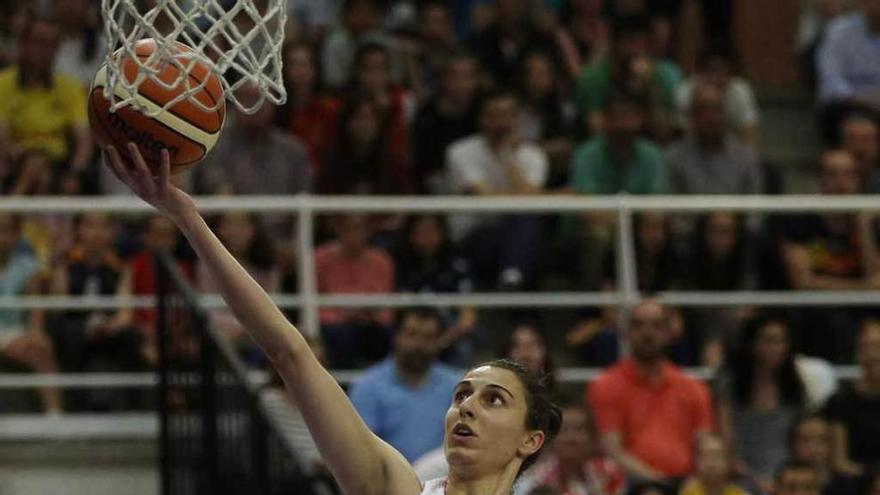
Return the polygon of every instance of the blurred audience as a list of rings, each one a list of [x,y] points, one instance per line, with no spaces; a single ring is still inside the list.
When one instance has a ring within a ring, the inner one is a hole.
[[[538,143],[547,155],[550,167],[548,182],[548,187],[559,187],[567,182],[573,143],[571,136],[574,122],[574,110],[564,97],[563,82],[559,75],[560,71],[551,56],[547,52],[533,51],[524,56],[520,70],[519,90],[522,103],[521,122],[521,130],[523,138],[531,142]]]
[[[100,310],[71,310],[55,314],[47,314],[42,310],[36,310],[37,329],[48,333],[53,341],[61,372],[83,372],[142,371],[149,367],[148,356],[144,356],[143,335],[134,325],[133,309],[122,308],[114,311]],[[54,295],[97,296],[129,296],[131,271],[126,267],[113,246],[114,226],[110,218],[104,213],[81,213],[75,219],[75,244],[64,262],[53,272],[52,291]],[[118,410],[131,405],[128,396],[114,393],[111,389],[100,388],[83,392],[68,389],[64,407],[73,410]]]
[[[606,370],[587,389],[588,402],[595,413],[597,426],[603,447],[625,470],[630,478],[637,481],[657,481],[678,485],[694,468],[696,440],[700,436],[713,428],[712,407],[709,392],[704,384],[688,376],[664,357],[671,338],[669,314],[661,304],[652,300],[644,300],[632,309],[625,334],[631,354]]]
[[[506,341],[503,356],[520,363],[532,371],[544,377],[545,386],[553,393],[557,384],[557,372],[547,337],[533,323],[523,322],[514,326]]]
[[[820,485],[818,473],[808,464],[797,462],[787,462],[776,472],[774,484],[773,495],[820,495]]]
[[[566,69],[571,80],[576,80],[585,68],[599,62],[608,53],[610,42],[610,23],[604,10],[605,0],[565,0],[558,14],[560,25],[556,34],[564,59]]]
[[[460,256],[450,238],[446,217],[438,214],[423,214],[409,217],[403,227],[399,244],[394,252],[396,284],[397,291],[417,293],[470,293],[473,289],[470,265],[467,260]],[[438,346],[442,360],[463,367],[469,365],[477,343],[474,333],[477,326],[477,312],[475,308],[466,307],[450,308],[441,312],[444,319],[444,333],[440,336]]]
[[[791,287],[800,290],[871,290],[880,286],[880,269],[877,246],[878,230],[874,218],[869,213],[828,213],[824,214],[805,214],[786,220],[783,227],[784,237],[782,249]],[[799,313],[798,336],[805,353],[823,357],[837,362],[848,359],[852,354],[853,337],[864,310],[839,306],[832,312],[816,308],[806,308]],[[850,154],[839,150],[830,150],[822,155],[820,166],[821,193],[827,195],[854,195],[859,193],[860,181],[856,163]]]
[[[609,90],[602,106],[603,128],[601,134],[585,142],[575,149],[572,162],[571,185],[576,193],[598,195],[625,192],[632,194],[660,194],[668,192],[669,185],[667,167],[661,150],[654,142],[640,136],[645,123],[645,101],[636,94],[624,91]]]
[[[444,441],[444,420],[449,403],[462,373],[435,361],[439,348],[440,337],[445,333],[445,325],[442,317],[436,310],[424,308],[404,309],[399,313],[394,335],[391,354],[388,359],[368,369],[352,388],[350,394],[353,405],[372,431],[399,451],[408,461],[413,462],[426,453],[442,445]]]
[[[518,495],[531,494],[536,487],[546,487],[551,488],[561,495],[623,495],[626,491],[626,477],[624,472],[616,462],[603,453],[593,419],[582,402],[569,397],[564,397],[556,401],[563,413],[560,433],[551,445],[551,449],[543,455],[536,465],[528,470],[518,482],[514,493]]]
[[[61,74],[66,74],[76,77],[84,87],[89,88],[97,70],[104,61],[106,53],[106,40],[103,35],[101,13],[98,4],[87,0],[55,0],[53,7],[54,18],[58,21],[61,31],[61,38],[55,63],[54,72]]]
[[[790,458],[796,462],[800,462],[812,466],[818,475],[822,495],[847,495],[859,493],[857,484],[853,478],[840,475],[833,464],[832,451],[832,427],[826,419],[819,415],[804,415],[793,424],[789,437]]]
[[[725,118],[725,101],[723,92],[713,84],[700,83],[691,89],[690,117],[691,121],[687,135],[669,148],[666,161],[670,164],[670,181],[673,192],[680,194],[758,194],[763,192],[761,164],[755,150],[747,146],[735,135]]]
[[[733,476],[730,456],[725,441],[719,436],[715,434],[707,434],[697,440],[696,453],[696,468],[694,474],[684,485],[678,495],[749,495],[746,491],[732,482]]]
[[[284,54],[284,79],[288,97],[287,103],[278,109],[278,121],[281,127],[302,140],[308,150],[312,177],[319,176],[323,159],[333,133],[333,128],[339,108],[339,102],[325,95],[317,64],[317,55],[311,45],[296,42],[285,45]]]
[[[92,142],[87,122],[85,89],[80,82],[71,76],[53,70],[61,35],[59,24],[45,18],[39,18],[25,24],[18,37],[18,57],[16,65],[0,72],[0,178],[4,184],[3,189],[7,194],[29,194],[36,189],[57,190],[61,170],[83,171],[86,167],[92,154]]]
[[[674,93],[681,80],[680,71],[669,62],[656,59],[651,52],[651,27],[649,19],[642,15],[632,15],[617,18],[614,23],[611,50],[600,62],[586,67],[577,81],[575,97],[578,112],[591,133],[601,133],[608,115],[602,111],[610,92],[617,90],[637,94],[646,100],[647,117],[644,123],[644,129],[638,129],[662,141],[669,137],[674,127]]]
[[[446,151],[453,142],[476,133],[478,129],[479,100],[480,92],[479,74],[480,70],[479,62],[471,55],[461,52],[456,52],[448,56],[438,73],[437,91],[427,99],[418,110],[411,128],[413,147],[413,161],[417,192],[423,193],[443,193],[448,186],[445,182],[444,170]]]
[[[256,216],[246,212],[228,212],[212,219],[211,225],[217,236],[227,249],[263,289],[270,294],[278,292],[281,274],[274,262],[273,245],[265,229]],[[246,330],[228,308],[210,309],[210,317],[216,329],[242,351],[246,357],[257,359],[256,365],[262,359]],[[207,294],[219,294],[220,290],[205,264],[199,261],[196,266],[195,273],[197,284],[200,291]]]
[[[0,310],[0,364],[4,367],[20,368],[43,373],[54,373],[58,371],[53,343],[43,329],[36,325],[36,321],[25,311],[13,309]],[[20,248],[22,243],[20,218],[14,215],[2,213],[0,217],[0,296],[12,297],[25,295],[31,291],[33,279],[37,273],[38,265],[32,254]],[[49,414],[59,414],[62,409],[61,393],[56,389],[52,388],[39,389],[43,408]]]
[[[317,180],[317,192],[324,194],[403,194],[410,191],[411,181],[408,159],[400,149],[396,150],[391,147],[391,126],[390,115],[372,98],[362,93],[357,93],[348,97],[339,112],[335,135],[330,141]]]
[[[559,59],[557,46],[552,34],[536,21],[537,13],[529,0],[495,0],[494,5],[494,14],[489,24],[472,35],[468,43],[480,61],[484,70],[494,84],[501,86],[517,80],[517,69],[524,54],[534,49],[538,49],[553,53],[555,59]]]
[[[372,227],[370,218],[360,214],[347,214],[336,217],[334,223],[336,239],[319,247],[315,253],[315,265],[317,281],[317,291],[322,294],[374,294],[389,293],[394,290],[395,272],[394,260],[385,252],[370,245]],[[393,316],[389,309],[322,307],[319,314],[321,330],[325,343],[330,365],[335,368],[348,368],[371,363],[383,358],[388,353],[390,327]]]
[[[518,100],[512,92],[500,91],[487,96],[483,102],[480,117],[481,133],[453,142],[447,151],[446,168],[453,193],[481,196],[504,195],[534,195],[542,192],[547,179],[548,163],[546,154],[536,145],[523,139],[518,125],[521,108]],[[453,235],[462,240],[463,250],[470,257],[478,287],[499,287],[516,290],[534,283],[542,250],[542,224],[536,215],[510,215],[499,219],[468,216],[453,217]]]
[[[880,194],[880,132],[877,122],[864,115],[854,114],[841,121],[841,147],[849,153],[856,162],[862,191],[871,194]]]
[[[338,20],[339,22],[326,37],[323,43],[321,58],[322,78],[324,83],[331,89],[342,89],[349,80],[350,73],[358,46],[367,42],[373,42],[386,43],[386,37],[381,30],[382,11],[379,0],[343,0]]]
[[[732,447],[736,472],[745,478],[761,493],[769,493],[772,489],[773,475],[787,457],[786,438],[796,418],[806,408],[806,394],[804,382],[796,366],[790,335],[786,322],[772,315],[762,315],[747,321],[737,344],[726,363],[717,387],[719,428],[728,444]]]
[[[848,476],[860,476],[865,474],[869,468],[880,461],[880,324],[875,320],[869,320],[862,325],[857,337],[855,357],[860,369],[859,377],[849,386],[843,388],[828,400],[826,414],[832,426],[833,452],[833,465],[836,471]]]
[[[880,49],[875,41],[880,20],[880,0],[859,0],[857,9],[830,22],[825,31],[823,40],[817,52],[818,90],[819,101],[822,106],[821,113],[821,123],[825,137],[833,143],[838,142],[838,122],[855,109],[871,112],[874,117],[880,114]]]
[[[737,75],[736,60],[733,55],[715,47],[710,47],[701,55],[697,73],[692,76],[677,88],[675,96],[682,127],[694,133],[698,133],[701,122],[693,118],[695,91],[702,85],[714,86],[720,93],[722,103],[723,117],[725,124],[724,128],[735,136],[745,145],[752,147],[757,145],[759,118],[759,112],[756,98],[753,89],[746,79]]]

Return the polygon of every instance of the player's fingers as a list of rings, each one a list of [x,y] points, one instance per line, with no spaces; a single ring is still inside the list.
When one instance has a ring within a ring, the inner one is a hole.
[[[141,154],[136,144],[129,142],[128,145],[129,153],[135,166],[137,179],[141,186],[147,194],[151,195],[155,194],[156,188],[152,178],[152,175]]]

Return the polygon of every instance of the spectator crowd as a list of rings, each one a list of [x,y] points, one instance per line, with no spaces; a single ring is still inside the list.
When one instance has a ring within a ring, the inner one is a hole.
[[[521,196],[786,194],[782,172],[763,155],[760,94],[742,71],[732,24],[734,0],[291,0],[283,54],[287,104],[247,115],[232,109],[220,142],[204,163],[174,178],[182,188],[199,195],[420,195]],[[425,476],[442,473],[442,416],[461,368],[500,353],[558,381],[553,361],[605,368],[585,391],[554,384],[564,415],[562,433],[545,459],[525,474],[517,493],[574,495],[665,494],[880,495],[880,310],[867,306],[802,308],[669,308],[648,297],[623,316],[613,307],[581,308],[561,316],[538,311],[485,312],[469,306],[428,309],[321,308],[318,333],[328,367],[369,369],[350,391],[353,402],[374,432],[400,450]],[[578,290],[614,291],[618,286],[614,217],[603,215],[371,215],[348,213],[318,217],[314,231],[316,289],[323,294],[449,293]],[[104,167],[89,129],[86,105],[88,85],[106,50],[98,3],[88,0],[0,1],[0,193],[7,197],[125,195],[126,191]],[[874,291],[880,289],[880,224],[871,212],[749,216],[719,210],[704,215],[636,214],[633,239],[638,291],[647,295],[668,290],[723,291],[768,290]],[[0,287],[3,295],[150,295],[156,291],[151,251],[167,251],[201,292],[215,293],[215,284],[168,219],[61,213],[0,215]],[[800,168],[822,195],[880,194],[880,0],[802,1],[797,62],[805,86],[813,91],[822,152]],[[2,309],[0,313],[0,367],[11,372],[149,371],[157,366],[156,315],[152,310],[58,311]],[[268,292],[298,291],[296,221],[286,214],[235,212],[209,219],[220,240]],[[38,402],[47,413],[145,408],[138,394],[39,389]],[[211,310],[212,322],[255,368],[266,364],[240,325],[225,309]],[[859,377],[838,385],[831,364],[857,364]],[[715,371],[713,379],[699,382],[681,368],[702,365]],[[239,98],[256,98],[256,88],[245,86]],[[146,11],[155,1],[137,1]]]

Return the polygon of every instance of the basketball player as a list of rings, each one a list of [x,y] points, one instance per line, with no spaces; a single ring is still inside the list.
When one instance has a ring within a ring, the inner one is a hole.
[[[508,495],[519,474],[536,460],[542,448],[558,432],[561,420],[560,410],[550,403],[541,382],[515,362],[499,360],[471,369],[456,387],[445,420],[445,450],[450,469],[449,478],[428,482],[423,486],[404,457],[370,431],[335,380],[318,362],[301,334],[285,318],[260,287],[237,262],[211,231],[199,213],[191,197],[170,183],[170,160],[166,149],[162,151],[158,177],[153,177],[137,147],[128,143],[132,161],[126,165],[115,148],[105,149],[108,164],[117,177],[143,199],[173,220],[188,239],[213,276],[231,310],[264,350],[298,404],[319,450],[343,491],[349,495]]]

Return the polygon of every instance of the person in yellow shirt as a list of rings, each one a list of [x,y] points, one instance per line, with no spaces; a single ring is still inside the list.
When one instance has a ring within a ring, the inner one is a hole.
[[[89,130],[86,106],[87,96],[81,83],[71,76],[54,73],[52,69],[59,42],[60,33],[58,25],[52,19],[34,18],[25,24],[18,38],[18,60],[16,65],[0,72],[0,176],[5,176],[11,184],[9,193],[28,194],[28,188],[19,183],[21,180],[32,181],[44,180],[47,174],[46,168],[68,165],[77,172],[86,167],[92,154],[92,142]]]
[[[697,442],[696,453],[696,471],[694,476],[684,484],[679,495],[749,495],[745,490],[730,482],[730,459],[723,440],[716,434],[707,434],[700,437]]]

